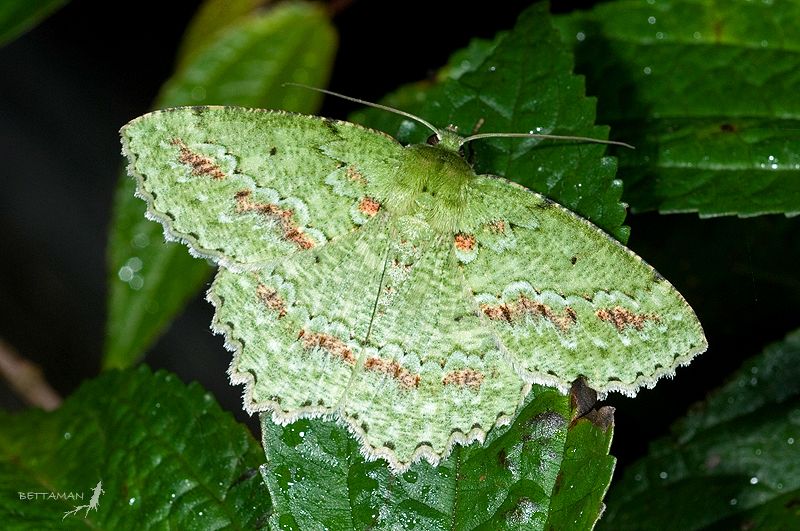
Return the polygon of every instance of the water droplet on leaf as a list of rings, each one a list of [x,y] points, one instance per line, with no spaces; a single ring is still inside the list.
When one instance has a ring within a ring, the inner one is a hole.
[[[133,278],[134,272],[130,267],[126,265],[120,268],[118,272],[118,277],[124,282],[129,282]]]
[[[132,245],[137,248],[144,248],[148,246],[150,242],[149,235],[145,233],[139,233],[133,236]]]
[[[137,290],[141,289],[142,288],[144,284],[144,280],[142,276],[138,275],[134,275],[129,281],[129,285],[132,289]]]
[[[133,272],[137,272],[142,269],[143,264],[142,260],[138,257],[134,256],[129,259],[126,263],[126,266],[130,268]]]

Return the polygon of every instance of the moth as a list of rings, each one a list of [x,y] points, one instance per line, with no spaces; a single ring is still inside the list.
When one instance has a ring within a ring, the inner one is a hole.
[[[615,390],[632,396],[642,386],[651,386],[707,348],[700,321],[680,294],[648,264],[591,223],[550,200],[504,178],[476,174],[460,152],[465,143],[489,136],[547,136],[478,134],[465,138],[401,111],[391,110],[422,123],[434,131],[426,144],[404,146],[389,135],[348,122],[285,112],[227,107],[194,107],[160,110],[135,119],[121,129],[123,149],[137,183],[137,195],[147,202],[147,216],[163,224],[166,239],[184,242],[192,254],[213,260],[220,266],[207,297],[216,309],[212,327],[234,353],[229,372],[231,383],[244,385],[244,408],[249,412],[269,412],[275,422],[286,424],[303,417],[333,417],[346,424],[368,458],[385,458],[396,472],[423,458],[434,465],[456,445],[482,440],[493,426],[510,421],[534,383],[565,390],[581,375],[601,395]]]

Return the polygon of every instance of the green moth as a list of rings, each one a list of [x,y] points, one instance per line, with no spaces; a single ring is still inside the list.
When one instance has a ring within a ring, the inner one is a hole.
[[[458,151],[467,139],[417,119],[435,131],[427,144],[404,146],[386,134],[347,122],[283,112],[226,107],[198,107],[161,110],[133,120],[122,129],[123,150],[138,183],[137,194],[148,203],[148,216],[164,225],[166,238],[185,242],[194,255],[211,259],[221,266],[207,296],[217,309],[212,326],[234,353],[229,372],[232,383],[245,385],[245,410],[270,412],[275,422],[288,423],[302,417],[333,417],[347,424],[369,458],[384,457],[397,472],[423,457],[434,465],[456,445],[482,439],[495,424],[509,422],[534,382],[566,391],[580,375],[601,394],[616,390],[631,395],[703,352],[707,344],[697,317],[679,293],[648,264],[587,221],[542,196],[502,178],[476,174]]]

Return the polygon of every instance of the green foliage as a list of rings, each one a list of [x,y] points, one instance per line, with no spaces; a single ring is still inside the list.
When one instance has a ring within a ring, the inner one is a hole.
[[[513,31],[500,33],[493,42],[475,41],[466,49],[454,54],[433,85],[419,83],[402,88],[385,99],[385,103],[422,117],[438,126],[456,125],[465,136],[480,123],[480,132],[530,132],[607,138],[607,128],[595,125],[595,101],[584,96],[583,78],[572,74],[573,60],[550,23],[546,4],[539,3],[522,13]],[[472,146],[476,172],[503,176],[545,195],[588,219],[623,242],[627,240],[629,229],[623,225],[625,210],[619,199],[622,192],[621,182],[613,178],[617,166],[613,158],[603,156],[606,146],[585,143],[544,141],[529,139],[492,139],[476,141]],[[371,109],[352,117],[357,121],[386,132],[405,142],[423,142],[430,133],[420,125],[382,111]]]
[[[560,473],[553,490],[546,529],[591,529],[600,516],[598,509],[602,510],[602,502],[610,483],[616,461],[609,453],[613,432],[613,426],[606,427],[607,423],[613,422],[613,408],[601,408],[597,413],[591,412],[585,417],[580,418],[571,425],[567,433]]]
[[[258,10],[270,2],[266,0],[205,0],[198,8],[184,34],[177,53],[176,62],[176,70],[180,70],[190,64],[195,54],[214,44],[222,34],[229,31],[241,23],[258,16]]]
[[[311,113],[319,107],[320,97],[282,86],[287,80],[321,86],[326,83],[333,58],[336,36],[323,9],[309,4],[296,3],[280,6],[268,11],[256,11],[234,18],[226,29],[215,32],[213,39],[193,37],[197,49],[189,51],[184,48],[182,65],[164,86],[155,106],[159,108],[195,104],[220,104],[280,108]],[[134,197],[135,182],[126,174],[120,178],[115,197],[114,212],[109,241],[109,312],[104,367],[128,367],[142,356],[158,335],[208,279],[212,269],[204,262],[191,257],[181,245],[164,243],[160,227],[144,218],[145,205]],[[207,22],[207,17],[199,17],[187,34],[199,35]]]
[[[654,528],[687,529],[797,529],[800,525],[800,391],[800,329],[743,365],[731,380],[675,426],[671,436],[653,443],[648,456],[628,468],[622,480],[614,486],[608,500],[608,512],[601,522],[603,528],[616,530]]]
[[[82,387],[56,412],[0,413],[0,523],[4,529],[76,528],[142,529],[150,527],[204,529],[212,527],[285,529],[591,529],[601,512],[615,460],[607,454],[613,431],[598,412],[577,419],[569,398],[536,386],[513,424],[492,430],[483,444],[459,447],[438,468],[418,461],[406,473],[393,476],[384,460],[365,461],[359,443],[342,425],[320,419],[277,425],[262,415],[264,450],[195,384],[187,388],[169,375],[142,370],[110,372]],[[410,84],[389,95],[385,102],[442,126],[453,123],[466,135],[482,120],[480,132],[513,131],[604,137],[610,124],[613,138],[635,144],[636,150],[614,149],[633,211],[698,212],[702,216],[800,213],[800,1],[714,2],[713,0],[603,1],[595,9],[554,18],[557,33],[543,3],[521,14],[517,27],[455,53],[433,80]],[[608,499],[608,509],[598,527],[610,529],[791,529],[800,527],[800,330],[744,365],[731,381],[679,423],[670,437],[654,442],[648,456],[628,468]],[[324,87],[330,71],[336,36],[322,7],[296,2],[266,11],[261,0],[207,0],[187,31],[172,75],[154,105],[233,104],[314,113],[319,107],[319,95],[280,86],[288,80]],[[134,181],[127,176],[119,180],[109,243],[109,316],[104,367],[130,367],[207,280],[212,269],[179,245],[162,243],[161,227],[143,218],[144,205],[133,197]],[[593,222],[624,243],[629,229],[623,225],[622,183],[614,178],[617,163],[603,146],[536,140],[478,140],[470,149],[477,171],[503,175],[543,193]],[[693,272],[686,282],[708,281],[702,288],[719,322],[732,311],[747,311],[746,296],[729,301],[731,281],[768,276],[770,289],[797,290],[797,275],[771,263],[730,271],[727,275]],[[7,43],[67,0],[5,0],[0,8],[0,45]],[[797,232],[792,220],[750,220],[739,237],[769,234],[769,255],[785,259]],[[354,119],[408,142],[421,142],[431,133],[419,125],[375,109],[356,113]],[[671,228],[658,245],[687,254],[707,243]],[[89,490],[101,479],[105,488],[98,510],[61,519],[65,512],[88,501]],[[19,492],[80,492],[87,500],[19,500]],[[783,221],[774,229],[749,230],[763,221]],[[719,240],[746,221],[719,227]]]
[[[257,469],[264,459],[259,443],[195,383],[187,387],[173,375],[141,367],[135,370],[110,372],[81,386],[55,413],[32,410],[16,415],[0,412],[0,521],[4,529],[142,529],[159,528],[182,529],[252,528],[265,522],[271,510],[270,500]],[[61,518],[77,505],[89,504],[90,490],[101,480],[103,491],[97,509]],[[20,499],[20,493],[73,493],[85,493],[85,499]]]
[[[537,386],[514,424],[494,429],[483,444],[455,447],[453,453],[437,467],[419,461],[402,475],[394,476],[382,460],[367,462],[359,451],[360,446],[341,425],[331,422],[303,419],[286,426],[275,425],[267,416],[262,416],[262,431],[267,463],[262,470],[276,508],[270,523],[281,529],[416,529],[425,530],[590,528],[600,514],[602,497],[608,485],[614,461],[607,453],[613,428],[596,426],[585,418],[569,423],[576,411],[570,410],[569,399],[552,389]]]
[[[4,45],[26,31],[30,29],[63,5],[69,0],[3,0],[0,4],[0,46]]]
[[[589,92],[599,97],[598,120],[611,125],[615,138],[635,144],[636,151],[616,150],[628,200],[635,211],[696,212],[704,216],[723,215],[748,216],[769,213],[800,214],[800,151],[796,150],[800,136],[800,68],[800,29],[795,22],[800,18],[799,2],[717,2],[710,0],[671,0],[648,3],[626,0],[599,4],[593,11],[573,13],[557,20],[564,41],[575,47],[576,71],[585,75]]]

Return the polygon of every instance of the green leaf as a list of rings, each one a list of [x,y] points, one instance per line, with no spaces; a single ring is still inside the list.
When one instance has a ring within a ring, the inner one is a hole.
[[[209,44],[191,54],[191,58],[164,86],[155,107],[169,107],[181,105],[220,104],[279,108],[301,112],[313,112],[320,104],[320,95],[282,86],[286,81],[293,81],[318,86],[326,85],[335,50],[336,36],[323,9],[316,5],[297,3],[282,5],[266,12],[239,19]],[[135,182],[125,174],[120,180],[115,196],[114,213],[109,244],[109,312],[104,367],[126,367],[138,360],[163,329],[208,279],[212,270],[204,261],[191,257],[183,245],[163,243],[160,225],[144,219],[145,203],[134,197]]]
[[[613,429],[609,426],[599,427],[584,417],[570,424],[570,400],[553,389],[536,386],[515,423],[492,430],[483,445],[455,446],[453,453],[437,467],[418,461],[403,475],[393,476],[384,460],[367,462],[359,451],[360,445],[343,426],[329,421],[303,419],[286,426],[275,425],[267,415],[262,415],[262,431],[267,463],[262,470],[274,503],[273,525],[281,529],[418,529],[422,530],[511,529],[590,529],[602,510],[601,498],[610,480],[614,460],[607,455]]]
[[[197,384],[186,386],[173,375],[141,367],[135,370],[110,372],[85,384],[54,413],[32,410],[19,414],[0,413],[0,518],[4,529],[148,529],[155,528],[188,529],[251,528],[264,524],[271,510],[270,499],[257,470],[263,457],[259,443]],[[102,491],[97,509],[62,517],[76,506],[89,504],[92,490],[102,480]],[[83,499],[48,498],[50,493],[84,495]]]
[[[800,152],[796,149],[800,138],[800,68],[800,31],[794,22],[800,18],[800,2],[717,2],[710,0],[671,0],[654,3],[625,0],[601,4],[591,11],[574,13],[556,20],[566,43],[575,47],[577,71],[585,75],[589,92],[599,97],[598,120],[611,125],[615,138],[635,144],[636,151],[618,150],[621,174],[625,180],[625,197],[635,211],[696,212],[703,216],[726,215],[747,216],[770,213],[800,214]]]
[[[533,132],[606,138],[607,128],[595,125],[595,101],[585,97],[583,79],[572,74],[573,59],[551,25],[546,4],[537,4],[521,14],[513,31],[500,33],[492,42],[477,41],[453,56],[434,84],[418,83],[401,89],[384,102],[415,114],[439,126],[455,124],[464,135],[481,122],[480,132]],[[476,171],[504,176],[545,195],[585,217],[623,242],[627,240],[628,228],[623,225],[626,208],[618,201],[622,192],[621,182],[614,179],[616,164],[613,158],[603,156],[605,146],[586,143],[544,141],[530,139],[492,139],[478,141],[471,145]],[[423,142],[431,133],[415,122],[372,109],[355,115],[353,119],[389,133],[404,142]]]
[[[551,507],[546,529],[591,529],[600,517],[603,506],[602,501],[610,484],[616,460],[609,453],[613,432],[613,408],[607,407],[599,410],[577,420],[569,429],[563,455],[560,476],[557,480],[552,496]]]
[[[4,45],[30,29],[63,5],[69,0],[4,0],[0,5],[0,46]]]
[[[258,10],[265,4],[269,3],[269,0],[205,0],[194,14],[183,36],[177,55],[177,70],[185,67],[194,55],[213,43],[226,31],[231,27],[257,14]]]
[[[800,395],[800,330],[796,330],[782,342],[768,346],[762,354],[746,362],[732,379],[674,427],[672,435],[653,444],[647,456],[627,469],[622,480],[614,486],[608,500],[609,511],[600,523],[606,529],[797,529],[800,525]]]

